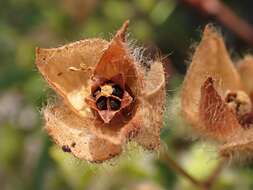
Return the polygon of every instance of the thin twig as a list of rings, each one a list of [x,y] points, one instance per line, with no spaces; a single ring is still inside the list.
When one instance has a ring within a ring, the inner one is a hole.
[[[236,34],[247,43],[251,45],[253,45],[253,28],[249,23],[242,19],[237,15],[227,6],[219,0],[184,0],[182,1],[191,6],[205,14],[213,16]]]
[[[160,156],[162,160],[166,163],[166,165],[179,174],[183,176],[187,179],[194,185],[200,189],[203,190],[211,190],[215,182],[216,181],[225,165],[226,161],[226,159],[224,158],[222,158],[213,171],[210,176],[206,179],[202,181],[198,180],[195,178],[179,165],[170,155],[167,149],[166,150],[166,145],[163,144],[161,147],[160,152]]]
[[[202,190],[208,190],[208,189],[205,184],[200,181],[196,179],[185,170],[174,160],[173,159],[165,148],[166,147],[161,147],[160,153],[161,159],[165,162],[167,166],[174,170],[176,172],[188,179],[189,181],[197,187]]]
[[[208,178],[203,182],[207,188],[207,189],[211,189],[213,186],[215,182],[219,176],[223,169],[227,160],[224,158],[222,158],[219,162],[216,167]]]

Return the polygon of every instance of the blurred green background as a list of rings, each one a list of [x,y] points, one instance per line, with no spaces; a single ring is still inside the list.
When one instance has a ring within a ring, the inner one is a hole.
[[[188,171],[198,179],[202,179],[210,174],[218,161],[214,146],[204,141],[194,141],[194,137],[189,134],[188,128],[177,114],[179,101],[178,94],[191,52],[191,47],[200,40],[202,28],[209,22],[215,23],[223,32],[230,51],[235,59],[251,51],[251,47],[213,17],[198,11],[180,1],[172,0],[133,0],[129,1],[107,0],[0,0],[0,190],[7,190],[107,190],[160,190],[164,189],[179,190],[192,190],[196,188],[183,178],[168,168],[164,162],[160,160],[158,153],[146,152],[132,144],[124,154],[119,158],[101,165],[94,165],[77,160],[54,145],[43,130],[43,121],[40,113],[41,109],[47,102],[47,98],[51,92],[34,65],[35,47],[56,47],[77,40],[90,37],[102,37],[109,40],[124,20],[130,19],[130,39],[137,39],[137,44],[147,48],[147,54],[152,57],[158,54],[162,56],[169,56],[166,60],[166,68],[169,75],[168,82],[168,108],[161,137],[175,159]],[[250,163],[244,164],[232,164],[223,170],[213,189],[246,190],[253,189],[253,167]],[[249,22],[253,23],[253,15],[252,10],[253,4],[252,0],[227,0],[222,2],[226,4],[238,15]]]

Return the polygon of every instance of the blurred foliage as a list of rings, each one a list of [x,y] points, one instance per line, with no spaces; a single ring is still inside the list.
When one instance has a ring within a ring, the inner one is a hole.
[[[109,40],[112,35],[125,19],[130,19],[130,38],[137,39],[138,43],[147,48],[147,54],[165,56],[169,55],[167,62],[169,76],[168,85],[168,110],[161,135],[164,142],[176,159],[196,178],[203,178],[211,173],[217,163],[217,157],[214,147],[204,142],[194,142],[188,127],[178,115],[179,101],[179,90],[186,68],[185,60],[189,60],[190,47],[200,39],[200,29],[209,22],[213,22],[223,29],[229,47],[233,50],[234,57],[238,57],[249,51],[249,47],[230,31],[214,20],[186,6],[179,1],[173,0],[133,0],[129,1],[113,0],[100,1],[96,0],[46,0],[42,1],[34,0],[1,0],[0,5],[0,145],[0,182],[2,190],[43,189],[110,190],[120,190],[149,189],[153,190],[170,189],[181,189],[190,190],[195,188],[187,181],[172,171],[159,159],[159,155],[146,152],[130,145],[127,151],[120,158],[101,165],[94,165],[74,159],[71,155],[64,153],[52,144],[43,130],[40,112],[50,91],[34,66],[35,47],[53,47],[84,38],[91,37],[102,37]],[[225,169],[215,185],[215,189],[241,189],[245,190],[253,188],[253,177],[252,166],[244,166],[240,165]],[[253,17],[252,10],[253,2],[249,0],[240,1],[232,0],[226,0],[225,2],[241,17],[253,23]]]

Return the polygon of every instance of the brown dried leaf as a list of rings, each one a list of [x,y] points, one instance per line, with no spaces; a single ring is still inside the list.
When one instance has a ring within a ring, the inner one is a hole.
[[[214,87],[214,83],[213,79],[209,77],[205,82],[201,89],[201,94],[199,112],[200,113],[199,118],[200,118],[200,122],[198,126],[200,130],[205,134],[203,135],[209,136],[222,141],[225,141],[237,132],[237,131],[241,129],[241,127],[237,120],[236,116],[234,113],[227,105],[218,93]]]
[[[198,117],[199,113],[200,95],[200,89],[207,77],[211,77],[215,79],[216,83],[217,90],[221,96],[229,89],[233,91],[238,90],[242,88],[240,77],[233,65],[231,60],[229,56],[222,38],[215,30],[211,25],[207,25],[204,31],[203,37],[195,52],[193,56],[192,61],[187,73],[183,84],[182,93],[182,99],[181,101],[182,111],[186,119],[193,124],[197,124],[199,119]]]
[[[88,85],[90,78],[92,74],[92,70],[95,65],[100,59],[102,55],[103,51],[102,50],[106,48],[109,43],[101,39],[90,39],[88,40],[84,40],[73,43],[57,48],[47,49],[37,48],[36,53],[36,64],[39,70],[47,81],[54,89],[56,92],[62,96],[67,104],[77,113],[82,116],[90,116],[90,111],[87,107],[84,98],[90,95],[90,88]]]

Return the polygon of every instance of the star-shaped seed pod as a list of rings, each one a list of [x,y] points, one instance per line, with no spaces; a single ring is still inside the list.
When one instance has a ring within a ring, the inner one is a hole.
[[[139,63],[138,58],[134,57],[132,51],[128,46],[125,36],[129,21],[126,21],[110,42],[98,38],[81,40],[58,48],[47,49],[37,48],[36,53],[36,65],[43,76],[48,83],[62,99],[53,105],[48,105],[44,110],[45,124],[45,128],[48,133],[59,146],[66,152],[70,152],[78,158],[92,162],[102,162],[120,154],[125,144],[130,140],[134,140],[147,149],[155,149],[159,147],[160,141],[160,128],[162,127],[165,102],[165,80],[163,67],[161,61],[155,61],[150,64],[150,68],[145,68]]]
[[[210,25],[206,25],[201,42],[197,47],[192,59],[192,61],[185,77],[182,88],[181,99],[182,112],[185,119],[203,136],[214,139],[221,143],[220,151],[221,155],[226,156],[234,155],[234,153],[253,151],[253,114],[252,110],[253,76],[253,59],[251,56],[247,56],[237,64],[233,64],[227,51],[223,40],[220,34]]]

